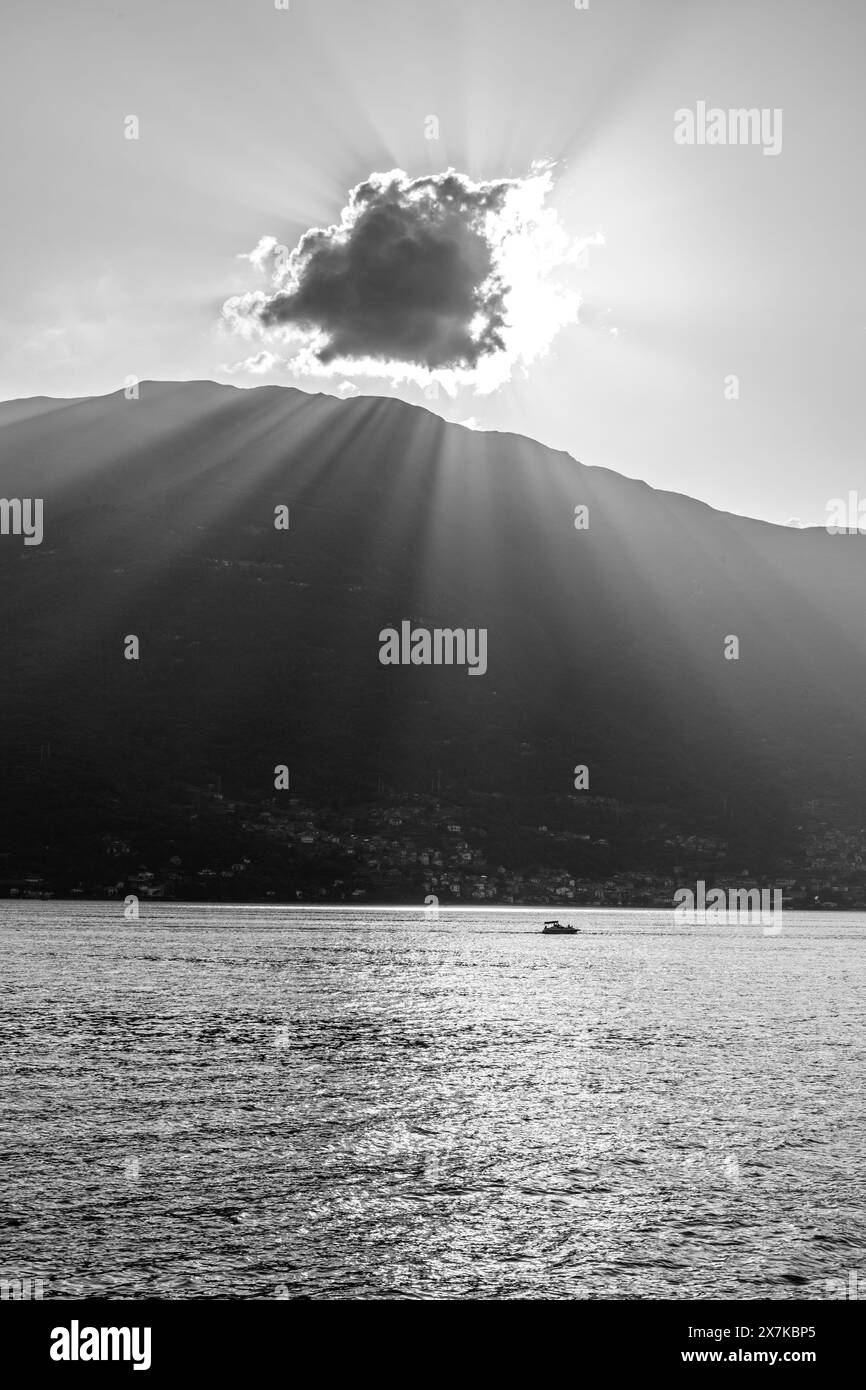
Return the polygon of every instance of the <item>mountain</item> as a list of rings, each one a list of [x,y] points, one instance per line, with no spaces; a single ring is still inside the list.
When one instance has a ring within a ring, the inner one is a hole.
[[[244,857],[254,890],[292,896],[293,875],[378,889],[362,837],[387,814],[409,841],[446,835],[445,818],[487,842],[475,860],[513,873],[542,863],[588,877],[695,862],[693,836],[724,870],[761,876],[798,862],[805,834],[859,835],[864,765],[866,654],[862,608],[866,563],[863,537],[781,527],[718,512],[690,498],[656,490],[515,435],[470,430],[393,399],[341,399],[275,387],[246,390],[205,382],[142,382],[139,398],[15,401],[0,406],[0,495],[43,499],[43,543],[0,535],[3,628],[0,814],[6,879],[39,873],[59,891],[148,863],[159,879],[173,857],[177,879]],[[382,665],[379,632],[407,620],[415,627],[487,630],[487,673],[472,677],[465,666]],[[382,885],[402,883],[393,850],[383,851]],[[289,767],[290,791],[274,790],[275,766]],[[589,767],[589,790],[573,789],[576,765]],[[127,636],[139,637],[139,660],[124,659]],[[289,507],[289,530],[275,529],[275,508]],[[739,638],[739,660],[724,659],[728,636]],[[578,506],[588,508],[587,529],[574,526]]]

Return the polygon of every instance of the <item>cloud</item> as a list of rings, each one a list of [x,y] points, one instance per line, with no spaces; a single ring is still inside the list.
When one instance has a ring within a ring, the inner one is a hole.
[[[227,374],[232,375],[243,372],[255,375],[261,375],[271,372],[280,365],[280,360],[275,354],[263,349],[258,353],[238,362],[231,364],[223,364],[221,370]]]
[[[554,183],[550,166],[539,166],[526,178],[476,182],[454,171],[413,179],[400,170],[374,174],[352,189],[338,225],[308,230],[291,253],[268,235],[245,257],[260,273],[271,273],[271,287],[227,299],[222,316],[228,330],[295,347],[288,368],[297,375],[370,375],[423,382],[435,374],[449,390],[462,383],[489,390],[508,378],[516,361],[527,363],[545,351],[560,328],[577,319],[580,296],[554,280],[554,271],[578,264],[588,242],[568,237],[555,211],[544,205]]]
[[[278,244],[276,238],[270,234],[261,237],[255,248],[250,253],[239,253],[237,259],[250,261],[253,267],[261,272],[265,270],[270,257],[277,248]]]

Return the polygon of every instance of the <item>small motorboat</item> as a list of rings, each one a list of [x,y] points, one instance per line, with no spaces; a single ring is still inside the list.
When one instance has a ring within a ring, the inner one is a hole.
[[[570,924],[562,924],[557,920],[550,920],[544,922],[542,934],[578,934],[578,929]]]

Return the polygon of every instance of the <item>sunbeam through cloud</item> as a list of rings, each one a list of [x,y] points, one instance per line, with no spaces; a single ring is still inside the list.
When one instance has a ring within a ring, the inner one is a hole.
[[[224,326],[246,338],[259,337],[282,350],[285,369],[294,376],[327,375],[379,377],[393,382],[438,380],[448,391],[467,385],[486,393],[506,383],[517,365],[525,367],[544,354],[560,330],[577,322],[581,299],[571,280],[589,244],[603,244],[602,234],[581,238],[569,234],[549,200],[554,189],[553,165],[540,161],[526,177],[475,181],[453,170],[413,179],[400,169],[374,174],[352,189],[338,224],[309,230],[291,252],[269,233],[243,258],[270,280],[270,286],[228,298],[223,308]],[[261,353],[232,365],[227,371],[259,373],[273,366]]]

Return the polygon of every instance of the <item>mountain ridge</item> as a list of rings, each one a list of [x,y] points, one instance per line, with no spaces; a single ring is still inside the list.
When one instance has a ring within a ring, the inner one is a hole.
[[[406,402],[397,397],[364,394],[342,398],[327,392],[311,392],[299,387],[271,384],[244,387],[231,383],[218,382],[203,378],[178,379],[146,378],[138,382],[138,388],[199,387],[238,392],[245,395],[266,392],[288,392],[313,399],[332,400],[344,404],[360,401],[377,401],[404,406],[413,411],[420,411],[452,427],[505,439],[528,442],[541,451],[567,458],[582,468],[610,475],[647,489],[660,496],[684,500],[726,517],[785,530],[794,529],[821,535],[825,532],[822,526],[791,528],[785,523],[774,522],[740,513],[726,511],[688,493],[657,487],[638,477],[633,477],[602,465],[588,464],[577,458],[568,450],[556,448],[517,431],[475,428],[460,421],[450,421],[425,405]],[[24,396],[0,401],[0,425],[4,411],[31,405],[52,409],[123,398],[125,391],[123,387],[95,396],[76,397]],[[37,413],[35,409],[19,416],[23,420]]]

